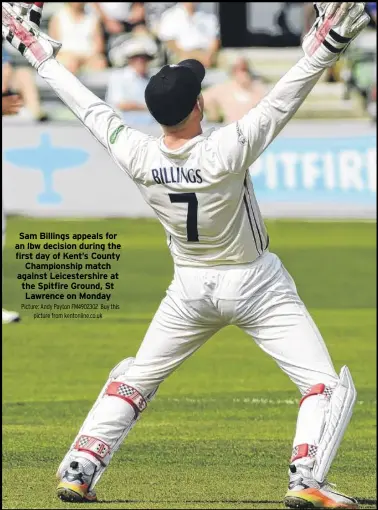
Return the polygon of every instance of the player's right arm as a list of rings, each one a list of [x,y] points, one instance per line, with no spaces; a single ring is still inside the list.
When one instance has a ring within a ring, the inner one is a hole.
[[[233,123],[214,133],[218,138],[219,156],[223,159],[224,167],[231,172],[244,172],[263,152],[277,136],[297,111],[321,76],[324,70],[314,67],[305,56],[281,79],[267,96],[255,107],[251,110],[239,121]]]
[[[48,83],[58,96],[68,107],[97,140],[101,143],[121,169],[127,173],[133,179],[138,179],[135,162],[142,146],[146,143],[149,137],[136,130],[125,125],[117,113],[106,103],[99,98],[88,89],[60,63],[54,59],[47,59],[38,69],[39,75]]]
[[[318,16],[313,26],[303,42],[305,56],[299,60],[260,103],[239,121],[219,130],[216,134],[219,157],[223,160],[224,166],[230,172],[245,172],[277,136],[298,110],[319,79],[326,68],[332,66],[337,60],[341,53],[368,23],[368,17],[364,12],[364,3],[354,3],[354,7],[349,10],[347,3],[331,3],[321,2],[316,4],[318,9]]]

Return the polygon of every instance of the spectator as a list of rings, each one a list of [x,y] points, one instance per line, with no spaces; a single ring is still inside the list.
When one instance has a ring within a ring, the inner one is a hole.
[[[163,15],[168,9],[170,9],[178,3],[176,2],[144,2],[144,8],[146,25],[148,29],[154,36],[158,36],[159,34],[160,23]]]
[[[110,51],[123,43],[128,34],[132,32],[146,32],[144,12],[144,5],[140,2],[98,2],[89,4],[99,16],[102,23],[106,57],[109,66],[114,65],[109,55]]]
[[[22,106],[22,101],[19,95],[10,93],[9,95],[3,95],[2,98],[2,115],[7,115],[5,116],[13,115],[17,114]]]
[[[11,98],[4,101],[10,107],[15,99],[15,94],[23,102],[25,109],[32,117],[35,121],[42,122],[48,120],[48,117],[42,108],[38,89],[35,80],[34,70],[28,67],[13,68],[10,57],[4,47],[2,49],[2,96]],[[12,110],[15,115],[20,109],[20,105],[18,100],[17,102],[18,106],[17,111]]]
[[[128,41],[123,47],[128,64],[124,69],[117,69],[112,72],[108,88],[106,101],[116,109],[121,112],[125,123],[132,126],[141,125],[150,125],[155,122],[148,110],[146,106],[144,97],[145,89],[149,80],[148,66],[150,61],[154,58],[157,48],[154,42],[147,38],[139,37]]]
[[[49,35],[62,43],[62,48],[56,59],[60,61],[75,75],[83,69],[88,70],[100,70],[106,68],[106,60],[104,54],[104,40],[98,16],[93,13],[86,13],[85,8],[85,2],[67,2],[56,14],[52,16],[49,26]]]
[[[161,67],[169,63],[169,56],[167,52],[167,49],[164,44],[160,41],[159,36],[160,24],[163,14],[168,10],[177,4],[177,2],[143,2],[144,8],[146,27],[149,32],[153,37],[158,47],[158,52],[155,63],[157,67]]]
[[[143,2],[97,2],[91,4],[99,16],[104,28],[108,35],[115,35],[130,32],[137,27],[145,26]]]
[[[168,10],[162,15],[158,36],[161,41],[166,43],[168,49],[173,55],[176,62],[190,58],[194,58],[202,62],[205,67],[211,67],[215,62],[220,43],[219,38],[219,23],[217,17],[212,14],[203,12],[198,10],[198,2],[182,2]]]
[[[231,123],[240,119],[264,97],[267,91],[265,86],[262,81],[254,76],[246,59],[240,58],[232,65],[230,80],[221,84],[213,86],[203,92],[208,121],[217,122],[221,120],[227,123]]]

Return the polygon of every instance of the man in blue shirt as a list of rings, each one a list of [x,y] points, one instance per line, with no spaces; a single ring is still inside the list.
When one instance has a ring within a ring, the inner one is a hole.
[[[108,85],[107,96],[107,102],[121,113],[123,121],[128,125],[133,126],[145,126],[152,125],[156,123],[147,108],[145,101],[145,90],[149,81],[148,67],[157,50],[156,44],[149,39],[142,38],[138,38],[138,40],[132,39],[126,42],[123,49],[124,55],[127,60],[128,65],[121,69],[117,69],[113,71]]]

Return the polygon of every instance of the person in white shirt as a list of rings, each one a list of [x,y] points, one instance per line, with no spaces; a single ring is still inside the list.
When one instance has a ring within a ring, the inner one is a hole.
[[[67,2],[57,13],[52,16],[49,25],[49,35],[54,39],[61,41],[64,49],[58,56],[59,61],[67,67],[72,73],[76,74],[82,70],[100,70],[108,67],[104,53],[105,49],[103,35],[101,30],[99,18],[96,14],[85,11],[85,2]]]
[[[178,3],[176,2],[143,2],[146,25],[148,29],[153,35],[158,36],[160,24],[164,13],[169,9],[170,9]]]
[[[204,12],[198,10],[198,2],[182,2],[168,10],[161,17],[158,35],[159,39],[164,42],[176,61],[192,58],[199,60],[206,67],[210,67],[215,63],[220,44],[219,35],[219,23],[216,15]]]
[[[174,277],[135,357],[123,360],[112,370],[99,396],[58,469],[58,495],[62,500],[74,502],[96,501],[94,487],[120,446],[166,378],[220,329],[230,324],[240,327],[273,359],[302,393],[289,469],[289,486],[284,502],[288,507],[358,508],[356,500],[338,492],[327,483],[326,477],[351,417],[356,399],[356,391],[349,369],[343,366],[338,377],[321,335],[300,298],[293,280],[278,257],[269,250],[269,238],[259,211],[249,173],[250,167],[288,123],[323,74],[370,21],[362,3],[316,2],[317,19],[303,42],[304,55],[287,73],[261,102],[241,119],[222,128],[203,133],[201,125],[204,107],[201,85],[205,75],[205,67],[198,60],[186,60],[177,65],[165,66],[149,80],[145,95],[147,107],[164,132],[159,139],[126,126],[113,109],[88,90],[53,57],[55,47],[44,36],[31,34],[26,22],[21,23],[12,13],[12,9],[3,5],[3,34],[25,57],[105,149],[116,164],[135,182],[147,203],[152,207],[165,230],[168,244],[174,261]]]
[[[112,71],[109,82],[106,97],[106,101],[117,110],[121,113],[122,118],[125,123],[131,126],[151,125],[156,123],[147,108],[144,100],[145,90],[149,81],[148,67],[150,62],[154,57],[157,51],[157,45],[150,39],[140,37],[136,37],[124,43],[122,50],[127,61],[127,66],[121,69],[116,69]]]
[[[115,35],[126,32],[130,32],[137,27],[145,24],[143,3],[139,2],[95,2],[89,4],[97,12],[104,26],[106,33]]]

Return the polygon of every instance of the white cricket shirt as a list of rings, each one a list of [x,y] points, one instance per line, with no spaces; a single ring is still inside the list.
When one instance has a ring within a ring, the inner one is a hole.
[[[136,183],[146,202],[152,207],[165,230],[168,244],[175,264],[195,267],[250,263],[260,256],[268,247],[268,236],[257,204],[248,170],[251,165],[275,138],[297,110],[316,83],[324,70],[315,67],[304,57],[285,75],[261,102],[239,121],[196,137],[177,150],[170,150],[164,144],[163,138],[156,138],[142,133],[125,125],[112,108],[93,94],[74,76],[55,60],[47,60],[39,69],[39,74],[47,81],[57,94],[104,147],[119,167]]]

